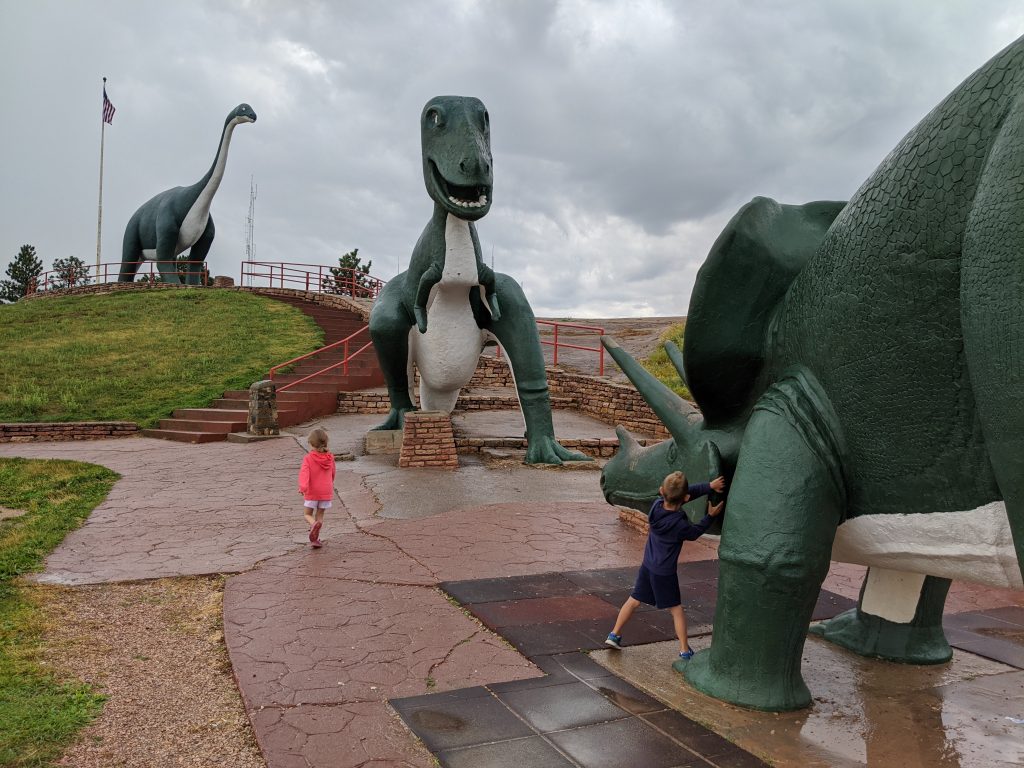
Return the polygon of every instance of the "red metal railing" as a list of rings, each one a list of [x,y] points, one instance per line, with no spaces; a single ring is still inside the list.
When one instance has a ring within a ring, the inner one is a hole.
[[[311,264],[279,262],[241,261],[241,285],[255,287],[269,287],[290,288],[321,293],[339,294],[372,299],[378,295],[385,281],[357,270]],[[332,269],[339,270],[338,274],[331,273]]]
[[[181,270],[193,264],[203,265],[203,261],[150,261],[146,260],[136,262],[112,262],[100,263],[98,272],[94,266],[88,266],[80,271],[50,270],[42,273],[29,283],[26,295],[49,290],[56,290],[91,285],[117,282],[126,265],[135,267],[132,278],[133,283],[144,281],[154,284],[161,282],[159,264],[171,264],[184,282],[185,274]],[[209,274],[204,265],[201,282],[204,286],[209,284]]]
[[[553,365],[558,365],[559,349],[572,349],[584,351],[597,352],[599,356],[599,376],[604,376],[604,347],[600,343],[599,338],[596,347],[591,347],[568,343],[559,340],[559,329],[568,328],[587,331],[592,331],[599,337],[606,331],[601,327],[544,320],[536,320],[538,326],[551,326],[553,330],[553,338],[549,340],[541,339],[541,344],[553,347]],[[496,353],[497,357],[501,358],[501,347],[499,346]]]
[[[368,333],[369,325],[361,328],[343,339],[324,346],[314,351],[272,367],[269,372],[269,378],[273,380],[278,371],[324,352],[342,347],[342,360],[294,381],[277,388],[278,392],[286,391],[291,388],[308,381],[316,377],[341,367],[343,375],[348,375],[348,365],[351,360],[372,346],[372,341],[368,341],[356,350],[350,354],[350,346],[359,343],[352,340],[364,332]]]

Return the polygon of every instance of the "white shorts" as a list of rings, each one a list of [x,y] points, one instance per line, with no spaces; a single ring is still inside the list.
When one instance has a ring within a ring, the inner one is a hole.
[[[329,509],[332,505],[332,500],[306,500],[304,503],[304,507],[312,509]]]

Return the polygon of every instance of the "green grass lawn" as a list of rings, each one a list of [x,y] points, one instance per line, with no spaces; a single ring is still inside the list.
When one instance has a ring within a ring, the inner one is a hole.
[[[672,340],[682,351],[685,326],[685,322],[668,327],[660,336],[660,346],[654,353],[641,363],[644,367],[675,392],[684,398],[692,400],[692,397],[675,368],[671,362],[664,347],[664,342]]]
[[[266,375],[269,367],[322,345],[323,332],[307,315],[284,303],[246,293],[195,289],[191,290],[157,290],[41,299],[0,306],[0,422],[126,420],[150,427],[177,408],[204,407],[228,389],[243,389]]]
[[[40,569],[45,556],[106,497],[118,475],[99,466],[75,462],[14,459],[0,459],[0,506],[27,511],[26,515],[0,522],[0,725],[0,766],[14,768],[41,768],[56,760],[75,734],[101,710],[103,698],[83,683],[63,678],[40,664],[39,648],[43,632],[42,619],[30,596],[31,587],[16,581],[17,576]]]

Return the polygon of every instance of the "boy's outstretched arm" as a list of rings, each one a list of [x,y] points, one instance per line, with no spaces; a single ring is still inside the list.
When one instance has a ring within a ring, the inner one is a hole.
[[[676,529],[676,532],[680,540],[687,541],[693,541],[697,539],[706,532],[712,521],[712,517],[706,514],[703,519],[696,523],[690,523],[684,514],[680,513],[681,518]]]
[[[688,486],[687,492],[689,501],[705,496],[709,495],[713,488],[711,483],[696,483]]]

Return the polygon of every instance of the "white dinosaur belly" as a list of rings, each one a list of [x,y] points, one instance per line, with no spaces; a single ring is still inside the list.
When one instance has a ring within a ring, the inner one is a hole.
[[[193,204],[182,223],[180,228],[175,250],[175,256],[190,248],[196,243],[206,229],[209,217],[209,200],[204,200],[204,195],[200,195],[199,199]]]
[[[477,326],[469,300],[470,289],[479,284],[476,257],[468,223],[450,215],[446,222],[445,243],[446,247],[445,262],[441,280],[433,289],[427,305],[427,331],[422,335],[413,327],[410,338],[410,352],[420,372],[420,404],[423,409],[452,411],[460,389],[468,383],[476,369],[485,338],[484,332]]]
[[[985,584],[998,587],[1021,588],[1024,584],[1014,549],[1004,502],[994,502],[970,511],[945,513],[861,516],[840,525],[833,545],[832,560]]]

